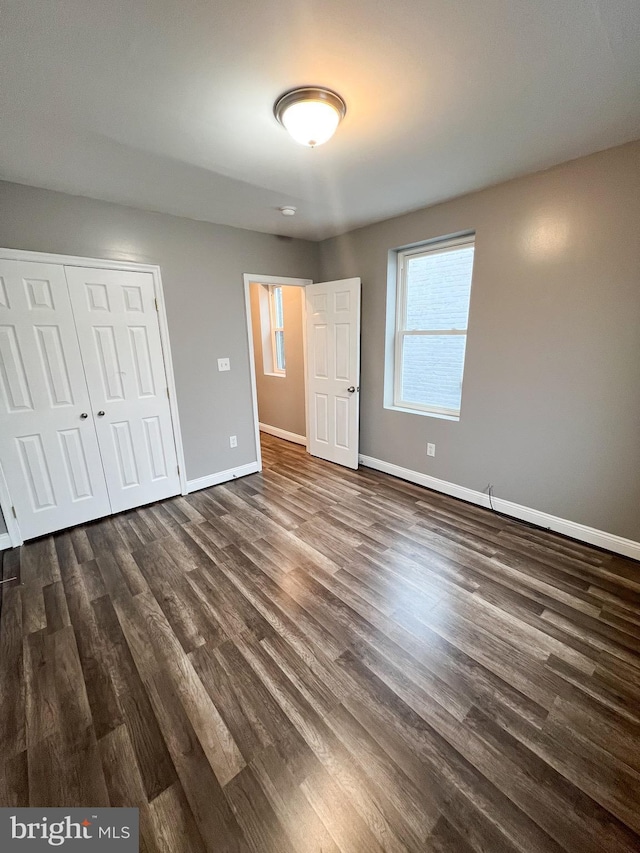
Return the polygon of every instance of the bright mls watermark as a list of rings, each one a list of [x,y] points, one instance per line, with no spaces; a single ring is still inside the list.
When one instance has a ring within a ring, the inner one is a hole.
[[[139,813],[137,808],[101,808],[97,809],[29,808],[16,809],[0,808],[0,852],[5,853],[37,853],[54,849],[90,853],[94,850],[104,853],[139,853]]]

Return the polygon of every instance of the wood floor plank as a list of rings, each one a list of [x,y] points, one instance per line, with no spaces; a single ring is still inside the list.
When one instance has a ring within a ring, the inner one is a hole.
[[[4,761],[26,751],[26,691],[24,633],[22,623],[22,587],[12,584],[3,590],[2,610],[0,614],[0,695],[3,699],[0,717],[0,753]]]
[[[0,808],[25,808],[29,806],[28,758],[26,750],[11,757],[3,756],[0,760]]]
[[[98,740],[122,723],[122,714],[114,689],[108,664],[105,638],[97,625],[83,576],[84,563],[63,566],[63,579],[70,625],[72,625],[78,649],[79,657],[93,722]]]
[[[127,636],[132,636],[134,632],[142,636],[145,644],[155,654],[155,664],[151,670],[152,677],[157,674],[178,697],[217,778],[223,786],[243,768],[245,762],[230,732],[204,687],[191,662],[183,650],[154,598],[146,594],[140,594],[133,602],[120,602],[115,605],[118,618]],[[148,659],[149,651],[145,650],[145,655],[138,666]]]
[[[294,683],[277,677],[278,668],[263,649],[264,643],[240,641],[239,646],[243,654],[268,687],[273,696],[306,741],[317,758],[335,782],[336,791],[342,789],[349,794],[355,812],[368,828],[368,832],[382,849],[396,851],[415,848],[417,841],[406,823],[390,801],[384,790],[365,773],[326,724],[323,718]],[[322,796],[318,803],[325,802]]]
[[[160,672],[150,676],[146,683],[150,699],[187,800],[208,853],[245,853],[249,849],[244,836],[186,713],[168,680]]]
[[[203,853],[206,849],[181,785],[177,782],[157,796],[150,805],[152,823],[159,852],[170,851],[172,853]]]
[[[441,817],[433,832],[427,840],[425,848],[425,853],[473,853],[473,849],[469,844],[444,817]]]
[[[285,831],[269,801],[256,779],[252,767],[246,767],[226,786],[225,793],[253,853],[295,853],[291,840]]]
[[[637,853],[640,838],[640,564],[369,469],[347,470],[310,456],[299,446],[263,435],[263,472],[87,524],[4,552],[2,578],[17,577],[0,589],[0,806],[135,806],[141,810],[141,850],[147,853],[596,853]]]
[[[466,719],[468,737],[463,750],[468,759],[483,769],[484,773],[561,845],[569,850],[574,844],[586,852],[595,853],[601,850],[632,851],[636,843],[633,834],[622,823],[611,816],[561,772],[556,771],[528,746],[509,735],[475,708]],[[530,740],[530,746],[535,743],[535,733]]]
[[[295,850],[304,850],[310,853],[339,853],[339,850],[326,828],[314,810],[290,771],[288,761],[273,747],[264,750],[251,764],[256,779],[285,832],[292,842]]]
[[[236,683],[235,670],[225,666],[225,659],[212,648],[204,646],[192,652],[190,658],[201,681],[220,713],[230,733],[233,740],[246,763],[250,763],[252,758],[273,742],[267,729],[263,724],[260,716],[255,713],[251,705],[240,692],[240,684]]]
[[[341,705],[326,718],[327,725],[362,768],[363,772],[369,776],[380,786],[403,819],[416,840],[412,846],[419,846],[418,840],[425,839],[438,820],[440,813],[436,804],[426,791],[419,789],[414,783],[347,709]]]
[[[148,799],[152,800],[176,781],[176,773],[150,702],[134,660],[131,649],[123,633],[111,600],[106,596],[92,603],[104,639],[110,674],[132,745]]]
[[[374,853],[381,853],[384,849],[378,842],[369,828],[353,807],[343,791],[323,768],[319,767],[305,779],[301,786],[303,792],[320,820],[324,823],[341,853],[360,853],[365,850]]]
[[[26,714],[27,748],[30,806],[53,806],[61,802],[70,807],[85,803],[100,806],[108,805],[108,796],[98,752],[92,714],[73,628],[69,626],[49,635],[44,631],[27,635],[27,652],[25,660],[27,693]]]
[[[111,807],[134,807],[139,809],[140,853],[162,853],[163,849],[155,835],[155,830],[148,801],[126,725],[121,725],[102,738],[99,742],[100,756]]]

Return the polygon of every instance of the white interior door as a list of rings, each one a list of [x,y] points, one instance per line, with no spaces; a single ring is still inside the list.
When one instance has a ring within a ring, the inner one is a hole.
[[[10,491],[22,537],[28,539],[109,514],[110,506],[67,287],[62,266],[0,259],[0,459]]]
[[[307,285],[306,289],[306,301],[307,390],[308,398],[308,450],[313,455],[354,469],[358,467],[359,436],[360,328],[360,278]]]
[[[181,493],[152,274],[66,266],[66,274],[89,391],[111,505],[114,513]]]

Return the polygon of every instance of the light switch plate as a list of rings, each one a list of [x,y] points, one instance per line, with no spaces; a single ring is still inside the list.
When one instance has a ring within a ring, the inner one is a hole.
[[[230,371],[230,358],[218,358],[218,370],[221,372],[226,371]]]

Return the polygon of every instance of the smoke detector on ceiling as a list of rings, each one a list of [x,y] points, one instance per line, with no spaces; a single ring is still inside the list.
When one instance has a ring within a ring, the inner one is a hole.
[[[296,214],[297,208],[294,206],[283,206],[278,208],[283,216],[293,216]]]

